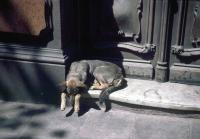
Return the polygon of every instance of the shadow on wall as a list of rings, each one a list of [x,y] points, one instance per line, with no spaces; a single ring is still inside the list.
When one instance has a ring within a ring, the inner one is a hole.
[[[61,0],[61,7],[62,29],[62,47],[66,62],[66,67],[69,67],[69,63],[74,60],[85,59],[95,59],[100,58],[105,60],[109,58],[112,62],[114,58],[123,69],[122,63],[125,55],[126,55],[126,59],[130,57],[136,59],[149,60],[153,60],[154,56],[154,53],[143,54],[124,48],[119,48],[117,43],[124,42],[134,42],[135,44],[133,37],[126,37],[120,27],[128,26],[129,22],[126,13],[130,13],[130,10],[124,11],[123,12],[123,8],[114,8],[114,5],[119,5],[117,0],[109,0],[93,1],[87,0],[83,1],[79,0]],[[136,21],[137,26],[131,26],[137,30],[140,25],[139,21]],[[135,16],[141,16],[137,18],[142,18],[142,15],[137,15],[137,12]],[[129,0],[124,6],[128,5],[130,2]],[[144,41],[141,36],[140,41],[142,42]],[[143,7],[141,3],[141,12]],[[137,5],[136,1],[134,4]]]
[[[15,101],[32,102],[40,103],[55,104],[59,104],[60,98],[59,94],[60,90],[60,86],[58,86],[60,82],[64,81],[64,66],[60,65],[49,64],[33,62],[19,61],[8,59],[0,59],[0,69],[1,73],[0,84],[0,99],[11,101]],[[11,47],[8,46],[7,49],[10,53],[14,53]],[[34,62],[34,56],[32,59],[33,59]],[[35,57],[37,53],[38,52],[36,52]]]
[[[120,41],[120,35],[118,35],[119,29],[113,13],[113,4],[114,0],[110,0],[96,1],[95,2],[88,0],[84,1],[78,0],[61,0],[61,4],[62,32],[62,46],[64,55],[66,61],[67,66],[70,66],[67,64],[74,60],[85,59],[89,59],[92,57],[101,57],[105,58],[110,57],[122,60],[123,58],[121,52],[117,47],[113,41]],[[97,49],[93,46],[97,43],[101,42],[106,41],[113,44],[114,48],[108,49]]]
[[[97,41],[101,41],[106,38],[113,39],[115,40],[119,38],[118,33],[119,29],[113,13],[113,9],[112,8],[114,0],[109,0],[97,1],[93,2],[89,0],[82,1],[80,0],[60,0],[61,10],[61,15],[62,23],[61,21],[62,33],[62,48],[65,59],[66,72],[65,77],[67,75],[71,62],[82,59],[95,59],[104,58],[104,60],[110,57],[120,59],[117,64],[123,68],[121,61],[122,61],[123,57],[120,51],[117,47],[107,50],[97,50],[94,46]],[[96,9],[94,12],[91,10]],[[110,36],[104,36],[105,34],[108,35]],[[101,38],[101,40],[98,39]]]
[[[49,41],[53,40],[53,22],[52,15],[53,7],[52,0],[35,0],[31,1],[23,0],[1,0],[0,3],[0,37],[1,41],[8,42],[12,42],[26,44],[30,44],[42,46],[46,46]]]
[[[56,72],[54,71],[50,71],[49,66],[42,65],[35,63],[29,63],[5,61],[1,61],[0,66],[2,75],[0,81],[0,98],[4,100],[13,101],[33,102],[40,103],[54,104],[58,104],[60,99],[59,93],[58,82],[55,81],[54,77],[52,77],[52,74],[56,74]]]

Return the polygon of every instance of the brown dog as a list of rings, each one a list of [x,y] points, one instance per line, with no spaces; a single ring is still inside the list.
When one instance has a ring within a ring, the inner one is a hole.
[[[66,91],[61,94],[61,110],[64,110],[66,106],[66,97],[67,95],[74,96],[74,104],[73,102],[75,112],[79,112],[80,108],[80,102],[81,94],[87,89],[95,89],[102,90],[99,97],[100,104],[103,104],[107,98],[108,99],[110,93],[121,88],[125,86],[125,81],[122,72],[121,68],[117,65],[113,63],[105,61],[99,60],[83,60],[75,62],[71,64],[69,72],[67,76],[66,83]]]

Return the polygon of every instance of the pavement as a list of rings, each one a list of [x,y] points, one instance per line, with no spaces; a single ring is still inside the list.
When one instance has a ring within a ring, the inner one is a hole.
[[[200,113],[189,113],[169,112],[161,110],[156,110],[139,107],[131,108],[120,106],[113,104],[111,111],[106,112],[99,110],[95,101],[84,101],[81,106],[82,113],[78,116],[75,114],[70,113],[71,107],[68,107],[64,112],[59,110],[59,106],[46,105],[40,104],[33,104],[16,102],[12,102],[0,101],[0,139],[200,139]]]
[[[0,139],[95,139],[172,139],[200,139],[200,86],[182,84],[166,82],[167,83],[161,83],[154,81],[135,79],[126,79],[128,84],[125,88],[112,93],[109,98],[111,103],[107,112],[100,109],[97,99],[100,92],[95,90],[90,90],[88,94],[84,95],[85,99],[82,98],[80,115],[74,114],[69,105],[65,111],[59,111],[59,106],[51,105],[16,102],[11,102],[0,100]]]

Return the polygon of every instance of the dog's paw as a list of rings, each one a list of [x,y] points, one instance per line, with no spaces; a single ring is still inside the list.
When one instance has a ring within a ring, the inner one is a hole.
[[[63,111],[65,110],[65,107],[61,106],[60,110]]]
[[[81,110],[80,109],[79,107],[75,107],[74,110],[75,113],[77,113]]]
[[[99,102],[99,108],[103,111],[104,111],[105,113],[106,109],[105,103],[101,102]]]
[[[91,90],[95,90],[95,86],[91,86],[89,89]]]
[[[61,102],[60,109],[62,111],[64,111],[66,107],[66,103],[65,102]]]
[[[88,89],[93,90],[97,90],[102,89],[100,87],[102,86],[98,85],[93,85]]]

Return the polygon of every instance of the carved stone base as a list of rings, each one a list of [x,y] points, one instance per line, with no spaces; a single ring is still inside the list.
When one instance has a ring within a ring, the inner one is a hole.
[[[151,63],[147,61],[136,61],[126,62],[127,61],[123,62],[123,65],[127,76],[130,77],[143,78],[148,79],[152,79],[153,77],[153,67]]]
[[[177,64],[173,64],[175,65],[171,66],[170,71],[170,81],[174,82],[178,82],[187,83],[200,85],[200,66],[194,65]]]
[[[158,62],[156,68],[155,74],[155,78],[157,81],[164,82],[168,81],[168,69],[167,62]]]

